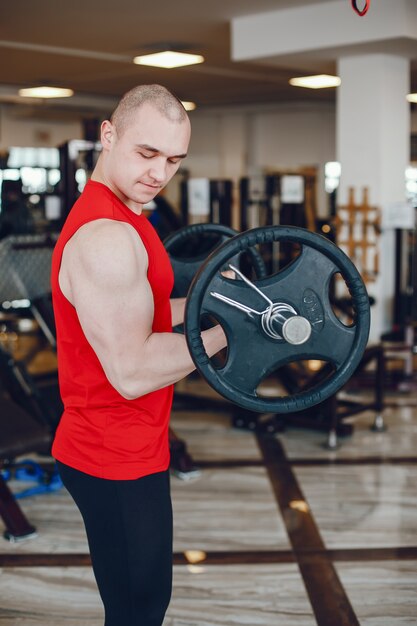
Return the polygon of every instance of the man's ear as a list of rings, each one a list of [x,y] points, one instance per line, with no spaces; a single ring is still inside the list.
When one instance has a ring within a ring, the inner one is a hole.
[[[114,140],[115,130],[113,124],[108,120],[103,120],[101,127],[101,141],[103,149],[109,149],[111,145]]]

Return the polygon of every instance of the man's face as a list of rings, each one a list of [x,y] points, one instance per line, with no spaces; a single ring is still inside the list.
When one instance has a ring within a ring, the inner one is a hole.
[[[188,118],[181,122],[172,121],[165,117],[149,104],[143,104],[129,120],[119,134],[114,125],[106,121],[103,126],[102,137],[103,149],[106,153],[105,170],[106,182],[119,197],[131,208],[135,209],[153,199],[169,181],[179,168],[182,158],[186,157],[190,136],[190,126]]]

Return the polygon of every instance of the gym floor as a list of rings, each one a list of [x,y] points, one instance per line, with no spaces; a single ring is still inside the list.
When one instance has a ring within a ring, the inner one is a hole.
[[[315,626],[415,626],[417,622],[417,455],[417,393],[387,393],[384,415],[387,431],[371,432],[374,414],[365,412],[353,418],[354,435],[340,439],[337,451],[325,449],[326,434],[322,432],[288,427],[284,432],[270,437],[231,428],[228,411],[174,411],[171,423],[202,470],[199,477],[186,481],[171,476],[175,523],[173,600],[163,626]],[[80,516],[65,489],[20,500],[21,507],[38,530],[37,537],[13,545],[0,538],[0,626],[103,626],[102,610],[89,564],[88,551]],[[183,385],[183,390],[205,394],[210,392],[198,381],[191,380]],[[25,487],[21,482],[10,485],[17,491]]]

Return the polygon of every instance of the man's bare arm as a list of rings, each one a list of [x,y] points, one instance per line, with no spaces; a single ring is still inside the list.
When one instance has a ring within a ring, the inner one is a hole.
[[[146,251],[136,231],[128,224],[106,220],[98,220],[81,227],[65,247],[60,275],[60,282],[63,292],[75,307],[82,327],[87,339],[95,352],[109,381],[124,398],[133,399],[176,382],[195,369],[184,338],[180,333],[152,333],[154,306],[152,293],[147,277],[148,260]],[[203,332],[202,337],[208,355],[212,356],[226,345],[225,335],[220,325]]]
[[[176,298],[170,300],[171,308],[172,321],[172,325],[175,326],[183,323],[184,319],[184,315],[186,300],[186,298]]]

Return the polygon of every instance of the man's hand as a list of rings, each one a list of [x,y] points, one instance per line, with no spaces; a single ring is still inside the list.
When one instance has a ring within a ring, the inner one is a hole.
[[[233,280],[236,279],[236,273],[232,270],[226,270],[221,272],[221,275],[225,277]]]

